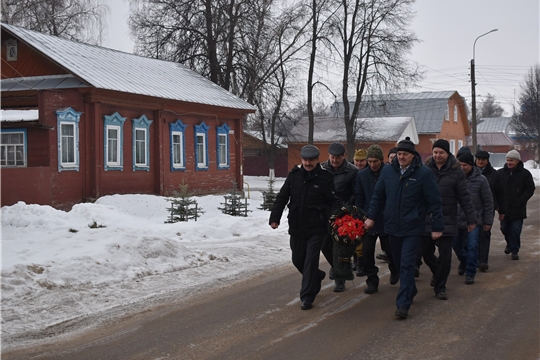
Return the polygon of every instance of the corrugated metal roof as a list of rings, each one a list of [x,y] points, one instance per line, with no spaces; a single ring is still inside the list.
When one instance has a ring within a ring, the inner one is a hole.
[[[181,64],[143,57],[119,51],[72,41],[49,35],[20,28],[12,25],[2,24],[2,28],[43,54],[58,64],[76,77],[97,88],[195,103],[254,111],[255,107]]]
[[[477,133],[491,133],[498,132],[507,133],[511,132],[510,122],[512,121],[512,117],[501,117],[497,118],[481,118],[479,123],[477,125]]]
[[[512,146],[516,143],[506,134],[501,132],[497,132],[491,133],[483,132],[485,133],[477,133],[477,144],[483,146]],[[472,141],[471,137],[467,137],[467,144],[468,146],[472,145]]]
[[[57,75],[43,76],[27,77],[4,79],[1,80],[1,91],[37,90],[70,88],[87,87],[91,86],[76,78],[72,75],[68,74],[69,75]]]
[[[414,117],[416,128],[419,134],[428,134],[439,133],[441,130],[445,113],[447,109],[449,99],[457,92],[455,91],[442,91],[438,92],[432,92],[410,93],[387,95],[363,96],[359,112],[359,117],[384,117],[395,116]],[[338,103],[339,110],[342,115],[343,103]],[[349,98],[349,103],[353,104],[356,98]],[[332,116],[336,113],[336,107],[333,105]]]

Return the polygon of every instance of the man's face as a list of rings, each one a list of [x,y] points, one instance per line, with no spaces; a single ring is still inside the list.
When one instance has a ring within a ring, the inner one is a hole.
[[[381,168],[382,162],[380,159],[376,158],[368,158],[367,161],[370,168],[373,172],[375,172],[379,170]]]
[[[366,167],[367,165],[367,160],[365,159],[360,160],[354,159],[354,165],[360,170]]]
[[[472,168],[472,166],[466,163],[460,163],[461,165],[462,170],[466,173],[464,174],[469,174],[471,172]]]
[[[406,151],[398,151],[397,153],[398,161],[401,167],[404,168],[410,165],[412,162],[414,158],[414,154],[411,153]]]
[[[395,158],[396,154],[397,153],[391,153],[388,155],[389,163],[391,163],[394,158]]]
[[[345,159],[345,155],[337,155],[339,156],[329,154],[329,160],[332,167],[336,169],[340,167]]]
[[[511,158],[507,158],[506,161],[507,166],[509,169],[513,169],[514,168],[518,165],[519,161],[519,160]]]
[[[436,147],[434,149],[433,147],[432,154],[433,158],[438,166],[444,165],[446,162],[449,156],[449,154],[444,150],[440,148]]]
[[[302,165],[306,171],[312,171],[316,166],[319,161],[319,158],[311,159],[306,159],[302,158]]]
[[[477,158],[476,159],[476,166],[482,169],[486,167],[489,161],[487,160],[489,159]]]

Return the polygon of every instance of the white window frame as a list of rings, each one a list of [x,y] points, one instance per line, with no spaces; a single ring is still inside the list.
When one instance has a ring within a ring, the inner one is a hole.
[[[67,171],[79,171],[80,165],[79,142],[79,123],[82,112],[78,112],[71,108],[68,108],[56,111],[57,116],[58,156],[58,172]],[[64,152],[68,150],[64,141],[65,137],[62,131],[65,126],[71,126],[73,129],[73,143],[69,145],[69,146],[73,152],[73,161],[65,161],[63,156]]]
[[[449,121],[449,106],[447,105],[444,116],[444,120],[447,121]]]
[[[133,134],[132,155],[133,171],[143,170],[144,171],[150,171],[150,149],[149,128],[152,122],[144,115],[140,116],[142,117],[133,120]],[[141,147],[136,146],[141,144],[142,141],[142,150],[144,153],[144,161],[137,161],[137,154]],[[137,133],[141,131],[144,135],[142,140],[139,140],[137,140]]]
[[[462,148],[464,146],[463,144],[463,140],[458,140],[458,150]]]
[[[185,128],[187,127],[179,118],[175,123],[171,123],[170,126],[171,165],[171,171],[180,170],[185,170],[186,166],[185,153]],[[174,138],[179,137],[179,142],[175,144]]]
[[[456,143],[454,139],[451,139],[450,141],[449,139],[450,151],[452,154],[456,154],[456,150],[455,147]]]
[[[11,143],[5,143],[2,138],[0,145],[0,151],[1,155],[0,164],[2,168],[10,168],[27,167],[27,133],[26,129],[8,129],[0,131],[3,138],[5,134],[6,135],[22,135],[22,143],[13,144]],[[15,154],[13,161],[14,161],[14,164],[8,164],[8,156],[11,147],[12,153]],[[17,154],[22,152],[21,160],[17,160]],[[22,163],[18,164],[17,161],[22,161]]]
[[[105,123],[104,130],[104,170],[107,171],[114,170],[118,170],[123,171],[123,142],[124,138],[123,133],[123,126],[126,118],[121,116],[117,111],[112,115],[104,115],[104,122]],[[116,161],[109,161],[109,150],[110,152],[109,143],[109,129],[113,129],[117,131],[118,136],[116,146],[117,157]]]
[[[195,125],[195,150],[196,166],[196,170],[208,170],[209,159],[208,148],[208,131],[209,127],[203,122],[199,125]]]
[[[6,60],[11,62],[12,61],[17,61],[18,59],[18,45],[17,40],[13,39],[10,39],[5,42],[6,46]]]
[[[458,122],[458,106],[456,105],[454,105],[453,116],[454,114],[453,119],[454,117],[454,122]]]
[[[229,125],[225,124],[216,128],[216,147],[218,170],[230,169],[230,158],[229,133]]]

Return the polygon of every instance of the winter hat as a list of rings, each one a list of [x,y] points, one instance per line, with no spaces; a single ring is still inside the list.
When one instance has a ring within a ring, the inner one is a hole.
[[[395,147],[391,149],[390,148],[388,155],[389,156],[391,155],[389,154],[395,153],[393,154],[397,154],[397,148]]]
[[[338,142],[335,142],[330,145],[328,149],[329,154],[335,156],[339,156],[344,155],[345,151],[345,149],[344,145]]]
[[[465,163],[471,166],[474,166],[474,157],[471,152],[465,152],[459,156],[458,159],[461,163]]]
[[[366,150],[362,149],[358,149],[357,151],[356,149],[354,156],[354,160],[362,160],[366,159],[367,155],[367,154]]]
[[[401,140],[396,148],[396,151],[406,151],[413,154],[416,152],[414,143],[410,140],[410,137],[407,137],[403,140]]]
[[[367,150],[367,158],[376,158],[382,161],[384,161],[384,157],[382,149],[379,145],[375,144],[373,145],[371,145]]]
[[[506,155],[507,160],[508,158],[512,159],[516,159],[520,161],[521,161],[521,157],[519,152],[517,150],[513,149],[514,150],[510,150]]]
[[[304,159],[315,159],[319,157],[320,153],[319,149],[316,146],[312,145],[306,145],[301,149],[300,153],[300,156]]]
[[[476,158],[487,159],[489,160],[490,156],[490,154],[486,151],[482,150],[478,150],[476,154],[475,155]]]
[[[450,150],[449,143],[447,140],[443,139],[439,139],[435,141],[432,147],[432,149],[437,148],[435,147],[443,149],[447,154],[450,154]]]
[[[458,151],[456,156],[458,157],[467,152],[472,154],[471,150],[469,150],[471,149],[465,146],[464,146],[462,147],[458,150]]]

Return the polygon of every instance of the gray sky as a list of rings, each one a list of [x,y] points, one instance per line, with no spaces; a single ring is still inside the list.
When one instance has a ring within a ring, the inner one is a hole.
[[[473,44],[477,37],[493,29],[499,30],[482,37],[477,41],[475,49],[477,108],[481,106],[483,99],[490,92],[506,110],[505,115],[510,116],[512,108],[519,96],[520,86],[529,68],[539,63],[540,49],[539,33],[540,29],[540,0],[455,0],[451,1],[433,0],[417,0],[414,6],[416,17],[412,23],[412,29],[422,41],[413,48],[410,59],[422,65],[426,71],[426,77],[419,87],[410,92],[449,90],[457,90],[471,105],[470,61],[473,56]],[[110,0],[111,12],[108,27],[108,37],[104,46],[132,53],[133,43],[129,36],[127,21],[129,6],[127,0]]]

